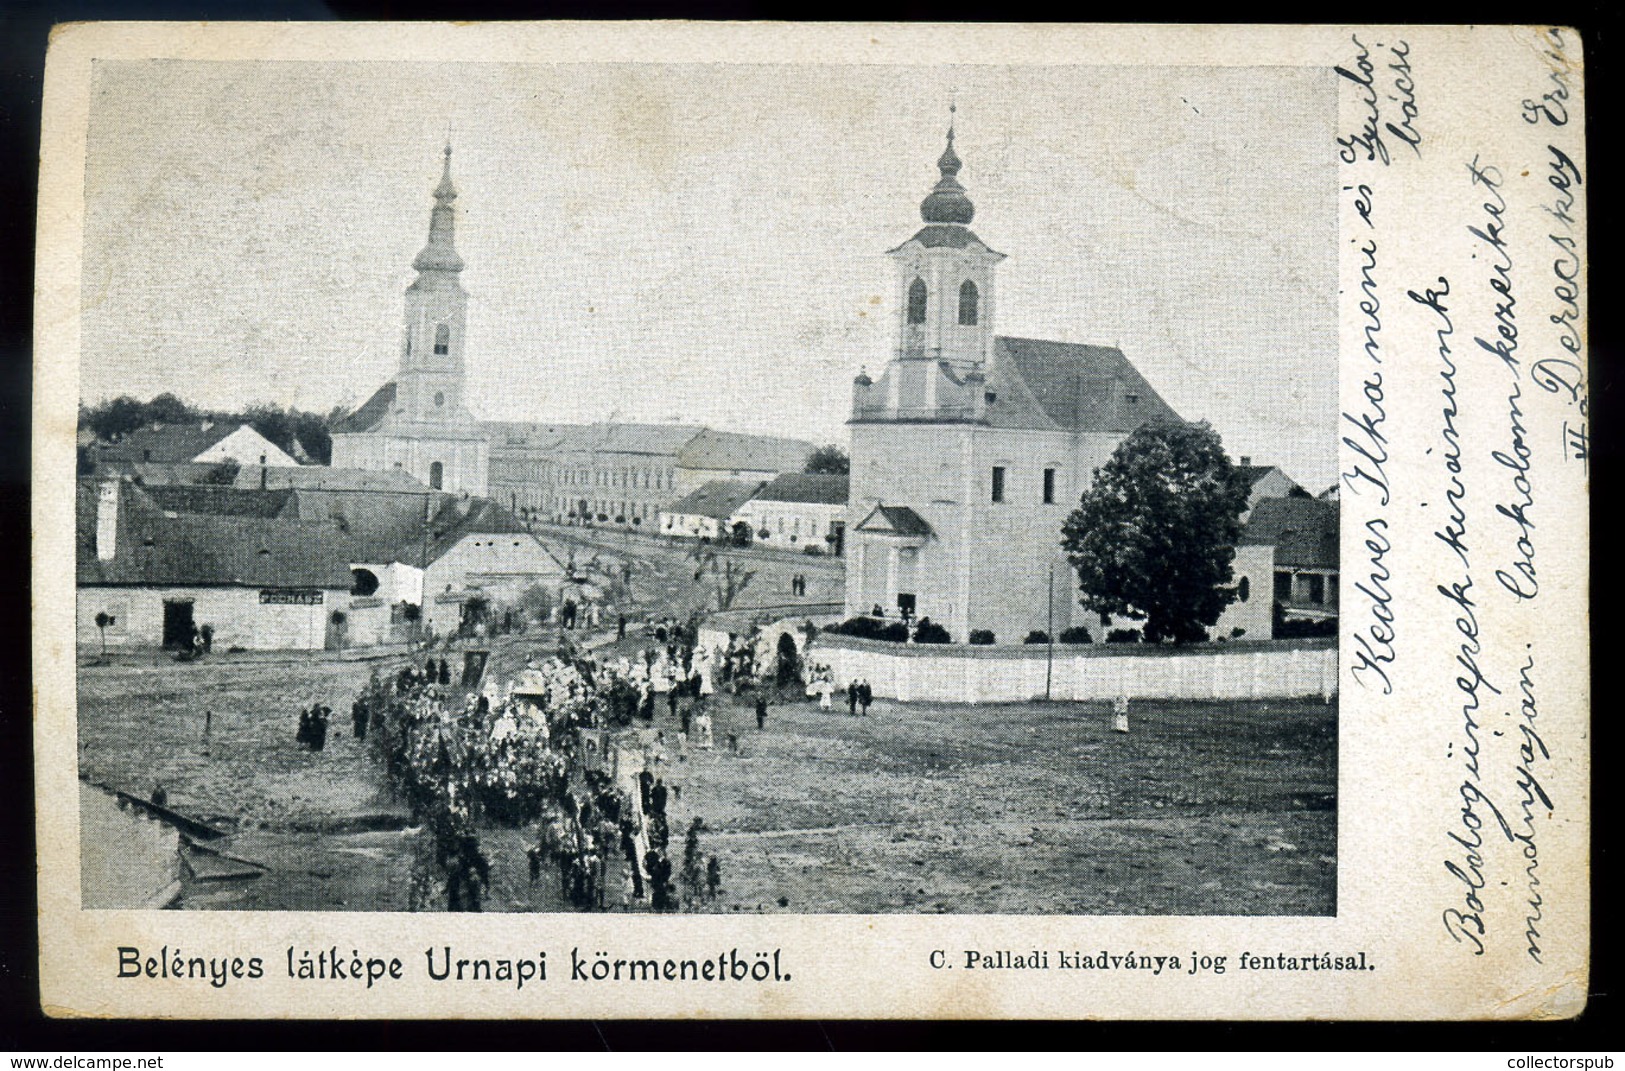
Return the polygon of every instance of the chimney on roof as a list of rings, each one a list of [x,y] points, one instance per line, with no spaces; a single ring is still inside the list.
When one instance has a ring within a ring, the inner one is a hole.
[[[117,547],[117,529],[121,494],[120,479],[108,478],[101,481],[98,488],[97,520],[95,534],[97,559],[104,562],[114,560]]]
[[[1250,456],[1242,455],[1239,460],[1240,467],[1251,467],[1252,461]]]

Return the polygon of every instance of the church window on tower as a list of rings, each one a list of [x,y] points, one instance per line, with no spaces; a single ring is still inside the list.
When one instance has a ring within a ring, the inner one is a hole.
[[[436,326],[434,346],[434,354],[439,355],[445,355],[449,353],[450,326],[443,323]]]
[[[976,326],[979,321],[979,294],[978,289],[973,281],[965,280],[960,289],[959,297],[958,324],[966,326]]]
[[[432,489],[439,490],[443,488],[443,465],[441,461],[436,461],[430,464],[429,473],[429,481]]]
[[[437,391],[434,396],[434,403],[436,407],[440,407],[444,405],[445,401],[445,396],[443,392],[439,392]]]
[[[924,324],[926,319],[927,297],[927,287],[921,278],[915,278],[909,288],[908,297],[907,320],[908,324]]]

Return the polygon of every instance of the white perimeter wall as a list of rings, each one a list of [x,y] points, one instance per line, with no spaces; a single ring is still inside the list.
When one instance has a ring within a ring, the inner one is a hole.
[[[1337,648],[1329,641],[1291,643],[1209,645],[1176,653],[1164,650],[1124,648],[1121,652],[1100,644],[1081,647],[1055,646],[1050,698],[1065,701],[1109,700],[1123,694],[1132,699],[1255,699],[1318,696],[1329,700],[1338,690]],[[1008,702],[1041,699],[1045,696],[1046,647],[1042,645],[971,647],[964,645],[904,645],[821,634],[810,658],[831,665],[838,687],[855,678],[867,678],[876,695],[903,701],[962,702]]]

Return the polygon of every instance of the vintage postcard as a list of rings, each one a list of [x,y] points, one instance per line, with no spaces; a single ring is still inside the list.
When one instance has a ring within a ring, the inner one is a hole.
[[[1583,41],[1566,27],[129,23],[62,26],[48,56],[38,244],[34,560],[41,983],[46,1013],[74,1017],[1568,1018],[1585,1007],[1589,972],[1588,383]]]

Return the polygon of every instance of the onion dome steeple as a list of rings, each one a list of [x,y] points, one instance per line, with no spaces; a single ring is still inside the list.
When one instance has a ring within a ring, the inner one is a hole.
[[[921,202],[920,210],[922,219],[929,224],[949,224],[968,225],[974,217],[974,206],[957,177],[963,165],[954,148],[954,132],[952,117],[948,128],[946,148],[938,161],[940,178],[930,194]],[[955,109],[950,106],[951,116]]]
[[[457,253],[454,244],[454,201],[458,195],[449,172],[452,148],[448,142],[444,150],[443,176],[434,191],[435,206],[432,210],[428,242],[413,261],[413,268],[420,272],[431,271],[461,272],[465,264]]]

